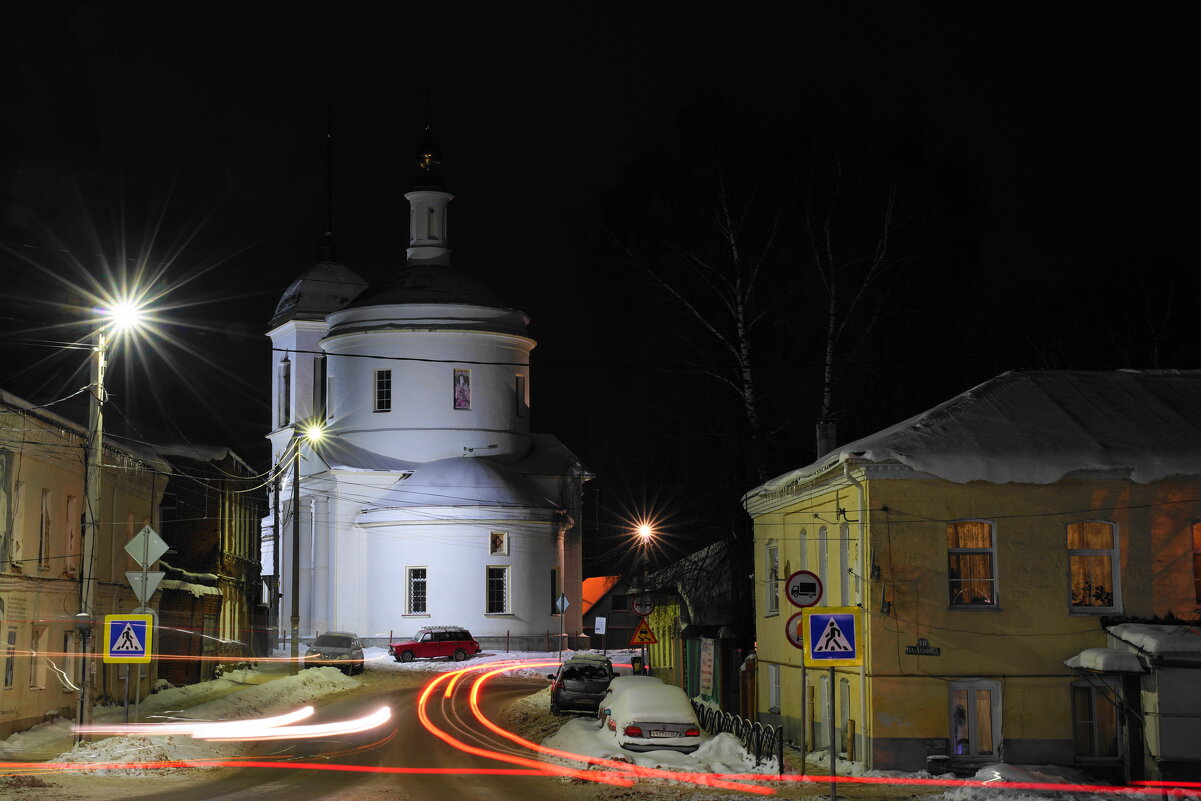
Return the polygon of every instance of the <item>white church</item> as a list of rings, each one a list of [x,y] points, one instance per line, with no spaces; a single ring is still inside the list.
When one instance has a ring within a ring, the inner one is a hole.
[[[374,645],[433,624],[466,627],[487,647],[556,648],[560,630],[573,640],[581,633],[582,545],[580,510],[582,486],[589,476],[577,458],[554,436],[531,432],[531,340],[526,315],[470,277],[452,268],[447,233],[450,200],[435,171],[440,160],[428,129],[418,157],[419,174],[409,200],[409,243],[404,264],[373,286],[328,254],[303,273],[285,292],[269,325],[273,352],[272,455],[281,472],[277,509],[263,522],[263,573],[279,576],[278,622],[282,633],[289,629],[294,578],[298,579],[301,639],[329,630],[352,631]],[[293,509],[299,509],[299,558],[293,563]],[[309,441],[301,432],[314,421],[325,426],[320,440]],[[292,471],[300,445],[299,503],[294,503]],[[555,603],[563,593],[569,602],[562,616]]]

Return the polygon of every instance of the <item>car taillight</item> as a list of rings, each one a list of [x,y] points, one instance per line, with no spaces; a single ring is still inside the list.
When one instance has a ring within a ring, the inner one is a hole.
[[[624,730],[624,735],[630,737],[642,737],[643,733],[640,727],[631,725],[626,727]]]
[[[691,737],[699,737],[700,733],[699,729],[695,728],[690,728],[684,732],[684,736]]]
[[[615,731],[616,727],[615,721],[613,718],[609,718],[607,722],[608,729]]]

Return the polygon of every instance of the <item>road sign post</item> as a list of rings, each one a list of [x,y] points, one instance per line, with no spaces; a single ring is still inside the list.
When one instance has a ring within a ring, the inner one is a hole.
[[[803,664],[808,667],[826,667],[829,671],[827,706],[829,726],[829,750],[831,783],[830,800],[836,799],[836,781],[838,752],[834,727],[835,668],[842,666],[863,666],[862,609],[858,607],[826,607],[818,609],[804,609],[790,620],[786,630],[791,643],[803,649]],[[799,625],[794,628],[793,623],[799,616]]]
[[[558,609],[560,621],[559,652],[559,662],[563,661],[561,655],[563,650],[564,628],[564,616],[565,610],[569,607],[570,602],[565,593],[561,593],[556,602],[556,608]]]

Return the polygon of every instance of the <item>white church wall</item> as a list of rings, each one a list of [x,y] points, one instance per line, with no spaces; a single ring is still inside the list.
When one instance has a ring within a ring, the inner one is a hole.
[[[517,403],[518,374],[523,375],[522,389],[528,393],[530,339],[476,332],[403,332],[385,337],[367,334],[332,338],[324,342],[332,365],[334,418],[330,422],[331,430],[357,445],[404,459],[421,462],[462,455],[468,447],[496,455],[526,452],[530,444],[529,419],[525,404]],[[391,370],[391,410],[375,411],[375,386],[377,370]],[[455,408],[455,383],[458,375],[466,376],[469,386],[469,408]],[[365,358],[369,356],[406,358]]]

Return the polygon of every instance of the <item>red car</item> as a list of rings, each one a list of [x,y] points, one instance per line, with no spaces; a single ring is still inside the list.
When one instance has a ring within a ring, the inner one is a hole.
[[[419,630],[412,640],[403,642],[389,644],[388,648],[396,662],[409,662],[416,658],[437,658],[441,657],[461,661],[480,652],[480,645],[467,630],[460,627],[448,626],[428,626]]]

